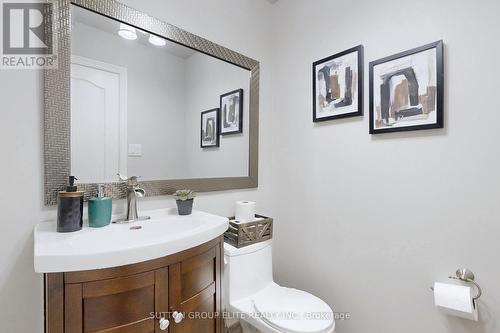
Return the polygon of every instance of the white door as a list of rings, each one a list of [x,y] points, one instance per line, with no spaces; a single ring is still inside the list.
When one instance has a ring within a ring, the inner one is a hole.
[[[116,66],[77,56],[72,56],[71,73],[71,173],[77,177],[80,183],[112,182],[117,181],[117,173],[127,174],[126,165],[127,127],[126,108],[126,98],[127,94],[126,87],[127,74],[126,69]]]

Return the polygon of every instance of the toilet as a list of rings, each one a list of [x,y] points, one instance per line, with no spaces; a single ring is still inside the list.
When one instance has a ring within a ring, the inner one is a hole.
[[[224,281],[226,297],[226,310],[239,318],[243,333],[330,333],[334,332],[335,326],[333,311],[326,303],[317,297],[303,291],[280,286],[273,281],[272,262],[272,240],[262,242],[238,249],[224,242]]]

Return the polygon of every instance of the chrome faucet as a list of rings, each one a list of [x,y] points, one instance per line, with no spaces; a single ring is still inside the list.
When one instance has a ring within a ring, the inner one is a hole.
[[[118,221],[115,223],[127,223],[148,220],[151,218],[147,216],[138,216],[137,203],[137,197],[143,198],[146,194],[145,190],[139,187],[138,180],[138,176],[133,176],[129,178],[124,177],[119,174],[118,175],[121,181],[126,183],[127,191],[127,213],[126,218]]]

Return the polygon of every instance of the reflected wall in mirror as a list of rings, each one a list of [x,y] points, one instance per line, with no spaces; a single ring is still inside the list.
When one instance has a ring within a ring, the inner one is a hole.
[[[82,183],[117,182],[117,173],[130,176],[137,175],[143,181],[224,177],[246,177],[249,173],[249,109],[250,71],[94,12],[71,4],[71,173],[77,175]],[[203,111],[220,108],[222,117],[212,117],[214,112],[201,115]],[[200,146],[200,117],[209,116],[201,127],[202,135]],[[219,137],[222,129],[222,134],[233,133]]]

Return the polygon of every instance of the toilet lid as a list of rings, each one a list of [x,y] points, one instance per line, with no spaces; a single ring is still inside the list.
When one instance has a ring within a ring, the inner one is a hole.
[[[281,331],[293,333],[322,333],[331,329],[334,324],[333,312],[329,306],[322,300],[306,292],[299,290],[281,287],[277,285],[271,285],[257,294],[253,299],[254,307],[259,317],[270,326]]]

